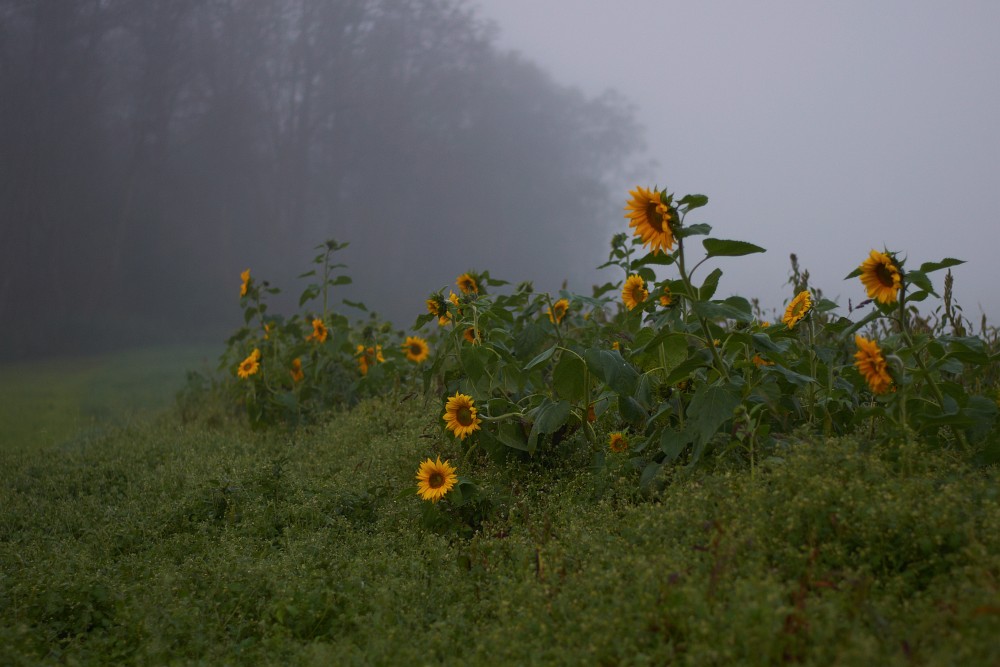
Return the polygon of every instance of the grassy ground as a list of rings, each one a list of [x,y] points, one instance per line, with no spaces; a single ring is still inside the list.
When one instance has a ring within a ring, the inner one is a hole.
[[[217,348],[202,346],[177,346],[141,349],[98,356],[0,365],[0,447],[7,450],[51,446],[101,427],[170,406],[176,393],[184,384],[186,371],[207,366],[212,368],[219,352]]]
[[[720,466],[672,471],[655,497],[640,497],[626,456],[611,455],[596,468],[594,454],[571,441],[533,461],[488,466],[477,459],[461,463],[459,473],[477,478],[483,493],[474,515],[424,503],[413,493],[419,460],[438,454],[460,462],[456,442],[440,433],[438,405],[390,398],[368,401],[307,431],[255,433],[224,419],[183,420],[175,416],[121,422],[58,445],[0,453],[0,664],[616,664],[997,665],[1000,656],[1000,471],[968,468],[954,457],[913,444],[872,452],[851,439],[798,443],[753,481],[744,469]]]

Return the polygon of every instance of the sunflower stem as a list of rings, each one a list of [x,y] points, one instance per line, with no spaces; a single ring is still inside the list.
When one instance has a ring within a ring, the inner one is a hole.
[[[711,352],[714,362],[716,368],[724,379],[728,382],[730,378],[717,348],[714,344],[714,340],[712,336],[706,320],[691,309],[691,311],[700,324],[703,333],[705,337],[705,341]],[[678,268],[685,286],[688,300],[694,299],[695,292],[688,274],[685,267],[685,258],[683,238],[678,238]],[[697,298],[700,301],[700,291]]]

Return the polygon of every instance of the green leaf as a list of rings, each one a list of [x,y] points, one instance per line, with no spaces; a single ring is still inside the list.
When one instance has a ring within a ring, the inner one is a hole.
[[[586,351],[584,356],[587,365],[591,372],[606,385],[621,396],[631,396],[635,391],[639,375],[638,371],[626,362],[621,356],[619,352],[592,348]]]
[[[750,322],[753,318],[749,303],[740,297],[732,297],[723,302],[711,301],[691,301],[692,308],[697,315],[710,320],[733,319],[740,322]],[[732,303],[728,303],[733,299],[737,299]]]
[[[710,238],[706,238],[702,242],[707,252],[707,257],[730,256],[742,256],[750,254],[766,252],[766,249],[748,242],[733,240],[725,240]]]
[[[689,194],[680,199],[677,203],[680,207],[685,207],[688,211],[705,206],[708,202],[708,198],[706,195],[696,194]]]
[[[533,412],[534,421],[528,439],[527,446],[530,453],[536,451],[539,436],[555,432],[565,424],[570,413],[570,404],[565,400],[554,402],[546,398]]]
[[[343,299],[342,302],[346,305],[360,310],[368,313],[368,310],[364,303],[352,301],[347,299]],[[428,317],[431,317],[428,313]]]
[[[930,273],[941,269],[959,265],[965,263],[965,261],[952,258],[946,258],[938,262],[926,262],[920,265],[919,270],[924,273]]]
[[[719,281],[723,273],[721,269],[716,268],[708,275],[698,291],[698,299],[707,301],[713,297],[717,289]]]
[[[660,437],[660,449],[666,456],[668,461],[675,461],[678,457],[691,442],[692,438],[690,433],[685,429],[681,431],[677,431],[668,428],[664,429]]]
[[[935,296],[938,296],[934,290],[932,284],[926,274],[921,271],[914,270],[906,272],[906,280],[921,289]]]
[[[706,235],[710,233],[712,228],[708,223],[699,223],[698,224],[688,225],[683,227],[675,232],[675,236],[678,238],[685,238],[697,235]]]
[[[336,286],[350,284],[354,281],[348,276],[343,275],[339,276],[332,280],[328,280],[327,284],[331,286]]]
[[[620,396],[618,401],[619,413],[623,419],[637,426],[642,426],[646,420],[647,416],[647,412],[632,396]]]
[[[984,365],[990,363],[991,359],[989,352],[983,340],[975,336],[957,337],[959,336],[942,336],[937,340],[948,345],[949,355],[963,362],[967,363]]]
[[[564,354],[554,368],[552,381],[553,387],[559,396],[569,401],[577,403],[583,400],[586,394],[585,385],[586,366],[583,360],[573,354]]]
[[[526,365],[523,370],[528,371],[543,363],[552,357],[557,348],[556,346],[553,346],[539,354]]]
[[[690,432],[693,437],[694,447],[692,463],[697,461],[708,442],[723,424],[731,418],[735,409],[740,403],[740,396],[733,386],[726,384],[714,384],[697,391],[688,408],[688,420],[685,430]]]

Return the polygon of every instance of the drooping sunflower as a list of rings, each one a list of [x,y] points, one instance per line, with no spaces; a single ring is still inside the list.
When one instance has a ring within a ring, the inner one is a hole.
[[[860,278],[867,291],[868,297],[884,304],[896,302],[898,293],[902,285],[902,275],[892,256],[872,249],[868,258],[860,266]]]
[[[438,322],[439,326],[446,326],[450,320],[450,315],[448,311],[446,302],[441,294],[433,294],[425,301],[428,312],[432,315],[438,318]]]
[[[477,409],[473,406],[474,400],[471,396],[456,392],[455,396],[449,397],[446,404],[446,408],[443,418],[446,423],[446,428],[454,432],[455,436],[462,440],[480,428],[481,420],[477,415]]]
[[[457,483],[456,469],[450,465],[450,461],[441,462],[439,456],[435,462],[429,458],[421,464],[416,475],[418,482],[417,494],[424,500],[429,500],[435,503],[447,494]]]
[[[635,273],[627,278],[622,291],[622,298],[624,303],[630,311],[646,300],[648,296],[648,291],[645,287],[645,283],[642,277]]]
[[[672,295],[668,285],[664,284],[662,288],[662,292],[659,298],[659,302],[662,307],[667,307],[671,305],[672,301]]]
[[[482,337],[481,331],[477,331],[474,327],[469,327],[464,330],[463,335],[464,340],[469,343],[474,345],[478,345]]]
[[[470,294],[474,293],[478,294],[479,290],[476,279],[472,274],[467,272],[459,276],[456,280],[457,285],[463,294]]]
[[[304,378],[304,372],[302,368],[301,358],[294,358],[291,364],[290,374],[294,383],[301,382]]]
[[[248,292],[250,281],[250,270],[249,268],[240,273],[242,282],[240,296],[245,297]]]
[[[312,321],[313,332],[305,339],[308,342],[314,341],[318,343],[324,343],[328,336],[328,330],[322,319],[318,318],[314,318]]]
[[[609,441],[609,447],[612,452],[620,453],[625,452],[628,448],[628,442],[626,436],[620,432],[615,432],[610,434]]]
[[[553,303],[552,306],[546,312],[551,322],[558,325],[564,319],[569,309],[569,300],[562,298]]]
[[[790,330],[809,313],[812,307],[812,301],[811,296],[808,290],[803,290],[791,301],[787,307],[784,315],[782,318],[782,322],[787,325]]]
[[[412,336],[408,336],[405,341],[402,347],[408,360],[419,364],[426,360],[429,356],[429,347],[427,343],[423,338]]]
[[[259,349],[255,348],[248,357],[245,358],[240,364],[237,369],[237,375],[242,379],[246,379],[255,374],[260,370],[260,360],[261,354]]]
[[[373,347],[366,347],[363,345],[357,345],[356,354],[358,361],[359,370],[362,376],[367,375],[369,369],[377,363],[383,363],[385,360],[382,354],[382,348],[380,344]]]
[[[639,236],[642,240],[644,247],[648,245],[654,254],[662,250],[667,251],[672,250],[675,239],[670,225],[674,219],[674,215],[669,205],[663,202],[660,191],[655,189],[651,191],[638,185],[635,190],[628,192],[633,198],[627,203],[625,217],[630,219],[629,226],[634,228],[634,235]]]
[[[858,350],[855,355],[855,365],[868,384],[873,394],[883,394],[888,392],[891,387],[893,381],[888,369],[888,365],[877,343],[856,334],[855,340]]]

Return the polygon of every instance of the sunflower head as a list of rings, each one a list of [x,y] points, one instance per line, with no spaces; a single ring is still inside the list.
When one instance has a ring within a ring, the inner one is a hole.
[[[628,442],[626,436],[620,432],[615,432],[610,434],[609,439],[609,447],[612,452],[620,453],[625,452],[628,448]]]
[[[412,336],[408,336],[405,341],[402,347],[408,360],[419,364],[426,360],[429,356],[429,347],[427,343],[423,338]]]
[[[242,379],[247,379],[252,375],[256,374],[260,369],[260,359],[261,355],[259,349],[255,348],[239,365],[237,369],[237,375]]]
[[[240,296],[245,297],[248,293],[250,282],[250,270],[249,268],[240,273],[242,282]]]
[[[868,258],[859,266],[861,280],[866,289],[869,298],[874,299],[881,304],[896,303],[898,293],[902,286],[902,273],[899,265],[891,254],[880,252],[872,249]]]
[[[662,291],[659,297],[659,302],[662,307],[669,307],[672,302],[672,295],[668,285],[664,284],[662,287]]]
[[[295,358],[291,363],[290,374],[294,383],[301,382],[304,378],[304,373],[302,367],[301,358]]]
[[[655,189],[651,191],[638,185],[635,190],[628,192],[632,197],[625,209],[625,217],[630,219],[629,226],[634,228],[634,235],[640,237],[644,247],[649,246],[654,255],[662,250],[671,251],[675,240],[671,225],[676,224],[677,217],[676,211],[672,206],[672,197]]]
[[[806,316],[812,308],[812,301],[811,296],[808,290],[803,290],[791,301],[787,307],[784,315],[781,320],[791,330],[794,326]]]
[[[463,339],[467,342],[474,345],[478,345],[482,339],[482,332],[474,327],[468,327],[463,332]]]
[[[445,412],[443,418],[446,423],[446,428],[454,432],[455,436],[462,440],[480,428],[481,420],[477,415],[477,410],[474,406],[474,400],[471,396],[457,393],[447,399]]]
[[[314,318],[312,321],[313,332],[306,338],[307,342],[314,341],[318,343],[324,343],[328,336],[328,330],[322,319],[318,318]]]
[[[434,293],[425,301],[428,312],[432,315],[438,318],[438,322],[439,326],[446,326],[450,320],[450,315],[448,311],[447,304],[442,294]]]
[[[622,291],[622,299],[629,311],[633,309],[646,300],[648,296],[648,292],[645,287],[645,283],[642,277],[636,274],[628,276]]]
[[[565,317],[569,309],[569,301],[565,298],[561,298],[552,304],[551,308],[546,311],[548,317],[552,323],[559,324]]]
[[[358,362],[359,370],[362,376],[367,375],[369,369],[377,363],[383,363],[385,360],[382,354],[382,349],[380,344],[373,347],[366,347],[363,345],[357,345],[356,351],[356,355]]]
[[[450,461],[441,462],[438,456],[436,461],[429,459],[425,460],[419,467],[416,477],[418,482],[417,493],[424,500],[429,500],[435,503],[447,494],[457,483],[456,469],[450,465]]]
[[[459,276],[456,280],[457,285],[463,294],[479,294],[479,289],[476,278],[472,273],[466,272]]]
[[[892,386],[893,380],[889,372],[888,364],[881,350],[876,342],[865,338],[857,334],[855,340],[857,351],[855,355],[855,365],[859,372],[866,381],[873,394],[883,394],[888,392]]]
[[[773,366],[774,362],[762,358],[759,354],[755,354],[752,360],[753,364],[758,368],[761,368],[765,366]]]

